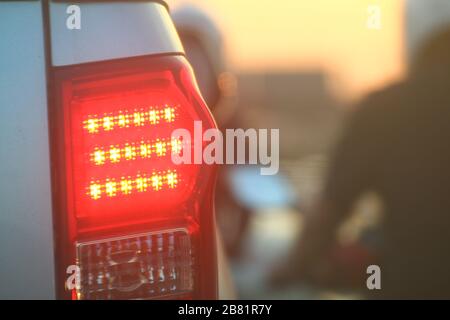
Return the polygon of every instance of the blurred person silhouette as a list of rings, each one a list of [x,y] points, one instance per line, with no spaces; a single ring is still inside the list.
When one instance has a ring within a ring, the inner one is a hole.
[[[357,285],[362,293],[372,298],[399,298],[403,299],[428,298],[450,298],[450,53],[450,0],[416,0],[407,2],[406,19],[409,73],[405,80],[367,97],[352,115],[335,149],[322,197],[317,206],[306,218],[303,231],[287,266],[274,273],[272,282],[277,285],[295,282],[340,283],[332,277],[344,277],[349,270],[332,264],[343,259],[357,259],[361,267],[349,267],[354,277],[360,281]],[[342,254],[336,259],[336,231],[349,216],[357,199],[368,191],[375,192],[383,202],[383,217],[380,223],[380,242],[376,252],[376,260],[370,252],[362,253],[356,250]],[[381,290],[368,290],[366,286],[366,267],[373,263],[379,265],[381,272]]]

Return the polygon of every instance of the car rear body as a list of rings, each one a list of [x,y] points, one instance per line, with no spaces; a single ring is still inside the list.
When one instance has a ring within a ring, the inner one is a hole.
[[[1,56],[0,63],[1,144],[0,225],[2,256],[0,267],[1,284],[0,298],[15,298],[50,299],[57,298],[112,299],[195,298],[212,299],[217,297],[217,269],[215,227],[212,203],[216,168],[199,165],[175,167],[170,160],[172,130],[181,127],[190,130],[193,120],[201,120],[206,129],[216,125],[199,93],[191,70],[165,4],[160,1],[73,1],[0,1]],[[67,10],[70,5],[77,5],[81,12],[79,28],[68,28],[67,21],[73,12]],[[79,270],[82,279],[76,288],[70,288],[71,270]]]

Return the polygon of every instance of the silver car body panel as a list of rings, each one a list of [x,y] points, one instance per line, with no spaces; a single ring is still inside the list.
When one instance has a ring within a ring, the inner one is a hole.
[[[183,48],[180,41],[167,9],[159,2],[108,2],[80,3],[75,1],[69,3],[50,2],[50,20],[52,65],[61,66],[146,55],[168,53],[183,53]],[[80,10],[80,29],[69,29],[66,25],[66,21],[71,16],[67,12],[67,8],[72,5],[77,5]]]
[[[0,178],[0,299],[55,299],[54,284],[54,265],[49,146],[47,110],[46,65],[45,60],[42,10],[40,1],[12,1],[0,3]]]

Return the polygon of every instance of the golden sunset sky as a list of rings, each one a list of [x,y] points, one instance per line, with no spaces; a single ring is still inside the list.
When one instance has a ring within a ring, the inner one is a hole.
[[[286,0],[282,1],[266,0],[167,0],[172,10],[185,3],[193,4],[205,10],[215,19],[225,34],[230,63],[236,70],[253,71],[282,70],[294,72],[301,70],[321,69],[329,76],[328,86],[336,96],[345,99],[359,98],[371,90],[384,85],[402,76],[404,70],[403,55],[403,12],[404,0]],[[381,29],[371,29],[366,26],[369,16],[368,9],[369,5],[378,5],[381,10]]]

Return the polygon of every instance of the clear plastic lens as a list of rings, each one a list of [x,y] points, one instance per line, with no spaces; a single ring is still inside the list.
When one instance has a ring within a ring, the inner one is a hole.
[[[171,296],[187,295],[193,291],[193,259],[189,234],[183,230],[161,232],[136,235],[128,237],[106,239],[106,240],[77,244],[77,261],[81,271],[81,287],[77,294],[82,299],[146,299]]]

